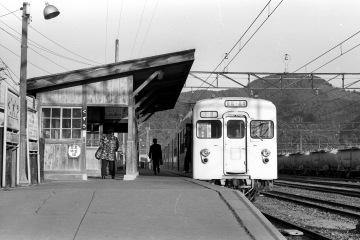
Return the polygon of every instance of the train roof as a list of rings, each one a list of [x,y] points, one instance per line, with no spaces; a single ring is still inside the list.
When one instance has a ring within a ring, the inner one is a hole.
[[[211,102],[217,102],[219,100],[225,100],[223,101],[230,100],[244,100],[248,102],[248,105],[254,103],[259,103],[259,102],[263,103],[267,103],[271,105],[275,106],[275,104],[268,100],[264,99],[257,98],[243,97],[216,97],[218,98],[203,99],[196,102],[196,104],[200,103]]]

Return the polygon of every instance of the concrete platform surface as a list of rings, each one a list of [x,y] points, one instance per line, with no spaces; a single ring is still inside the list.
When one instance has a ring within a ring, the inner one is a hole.
[[[166,172],[154,176],[151,170],[140,169],[140,174],[135,181],[123,181],[124,173],[118,172],[115,179],[90,178],[86,181],[53,181],[31,186],[0,190],[0,239],[8,240],[77,239],[75,240],[104,239],[226,239],[258,240],[285,239],[261,214],[247,199],[235,191]]]

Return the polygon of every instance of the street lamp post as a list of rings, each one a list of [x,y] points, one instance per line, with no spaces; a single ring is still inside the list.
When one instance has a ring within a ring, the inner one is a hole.
[[[30,17],[30,4],[24,1],[23,5],[22,24],[21,52],[20,80],[20,145],[19,154],[20,160],[24,165],[25,169],[25,162],[27,158],[27,106],[26,100],[27,86],[27,53],[28,31],[28,24]],[[59,15],[60,13],[57,8],[53,6],[46,3],[46,6],[44,10],[44,18],[49,19],[53,18]],[[30,172],[28,172],[28,181],[30,185],[31,179]],[[19,175],[17,178],[17,184],[19,184]],[[28,169],[30,167],[28,164]]]

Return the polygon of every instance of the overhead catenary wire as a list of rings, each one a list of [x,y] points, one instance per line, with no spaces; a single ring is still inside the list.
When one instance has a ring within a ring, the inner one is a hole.
[[[360,31],[358,31],[352,35],[338,44],[321,54],[317,57],[300,67],[291,73],[286,74],[286,75],[290,75],[297,72],[298,71],[306,66],[307,66],[325,55],[335,49],[339,46],[348,41],[355,36],[360,33]],[[338,56],[334,58],[325,64],[317,68],[311,72],[306,74],[305,77],[313,73],[319,69],[323,67],[333,61],[359,46],[360,45],[356,45],[356,46],[347,51],[343,53],[343,52]],[[302,80],[302,77],[301,79],[286,86],[279,91],[270,96],[271,97],[285,89],[289,86],[290,86]],[[258,93],[260,93],[269,88],[265,88]]]
[[[247,44],[253,37],[264,24],[270,17],[278,8],[282,3],[285,0],[281,0],[280,4],[279,2],[278,4],[272,12],[268,14],[268,16],[259,27],[255,32],[245,44],[236,54],[232,59],[224,68],[227,68],[228,66],[239,53]],[[209,85],[204,92],[197,98],[200,99],[203,95],[209,88]],[[262,13],[268,6],[270,2],[268,2],[261,12],[260,14],[262,14]],[[222,61],[220,63],[213,72],[215,72],[217,68],[221,65],[224,60],[223,58]],[[192,97],[191,97],[189,101],[193,100],[192,99]],[[215,80],[212,83],[211,81],[211,85],[213,84]],[[254,20],[256,21],[258,17]],[[242,40],[240,39],[238,42],[239,42]],[[252,25],[250,27],[254,24],[252,22]],[[206,81],[207,83],[207,78]],[[232,49],[234,49],[233,47]]]
[[[284,0],[281,0],[281,1],[275,8],[272,12],[268,14],[268,16],[261,24],[256,30],[245,43],[239,50],[235,55],[229,62],[225,67],[226,69],[229,66],[236,57],[241,51],[248,43],[259,30],[265,23],[276,10],[281,4]]]
[[[348,97],[353,94],[354,94],[354,92],[350,92],[349,94],[336,98],[330,101],[326,102],[313,106],[309,108],[306,109],[309,110],[314,108],[318,108],[322,106],[326,105],[337,100]],[[291,107],[295,107],[300,105],[303,104],[309,100],[308,98],[308,100],[301,102],[300,102],[294,105],[291,105]],[[323,94],[333,91],[339,90],[339,88],[334,88],[327,91],[320,94],[320,95]],[[285,118],[290,116],[293,115],[289,113],[289,114],[282,117],[286,117]],[[352,83],[347,84],[350,85],[354,83]],[[315,97],[311,97],[313,98],[309,98],[312,99]],[[335,111],[337,111],[336,109]]]
[[[229,50],[227,54],[230,54],[232,51],[237,45],[249,30],[257,20],[259,17],[270,3],[272,1],[270,0],[260,12],[247,29],[242,35],[232,48]],[[223,62],[225,59],[224,57],[220,62],[215,68],[204,81],[193,93],[190,98],[189,102],[191,102],[193,94],[199,90],[203,85],[205,82],[206,84],[208,80],[214,73]]]
[[[347,51],[336,57],[327,62],[314,70],[310,73],[306,74],[306,76],[307,76],[313,73],[317,70],[323,67],[337,59],[342,56],[346,54],[351,51],[360,46],[360,44],[357,44],[357,45],[353,47]],[[304,77],[300,79],[299,80],[294,82],[290,84],[289,84],[283,88],[276,92],[268,98],[274,97],[273,96],[280,92],[284,89],[302,80]]]

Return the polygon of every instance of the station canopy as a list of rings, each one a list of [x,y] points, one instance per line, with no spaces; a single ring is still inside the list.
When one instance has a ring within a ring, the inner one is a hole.
[[[56,74],[27,79],[27,94],[34,95],[40,92],[45,92],[75,86],[129,76],[133,76],[133,88],[136,111],[142,114],[140,116],[151,115],[156,112],[173,109],[184,85],[194,60],[195,49],[148,57],[120,62],[82,69]]]

